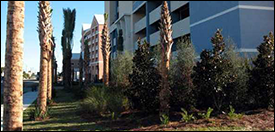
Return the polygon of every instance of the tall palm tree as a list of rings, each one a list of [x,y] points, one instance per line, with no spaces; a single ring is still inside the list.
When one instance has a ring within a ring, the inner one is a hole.
[[[160,32],[161,43],[162,55],[161,71],[162,77],[161,89],[159,97],[160,97],[160,115],[162,118],[164,114],[165,115],[169,117],[169,110],[170,108],[169,101],[171,93],[168,80],[168,75],[170,60],[171,56],[171,52],[173,43],[172,32],[172,26],[171,24],[172,22],[168,6],[167,1],[164,1],[162,6],[161,13]]]
[[[25,3],[22,1],[8,1],[7,26],[7,32],[6,45],[5,64],[6,68],[5,69],[4,94],[4,113],[3,117],[4,121],[3,128],[4,131],[22,131],[23,129],[23,72],[23,47],[24,17]]]
[[[52,32],[51,40],[52,44],[51,42],[50,47],[51,50],[49,51],[48,68],[48,81],[47,96],[48,100],[52,100],[52,87],[53,71],[53,63],[54,51],[54,47],[55,47],[53,34]],[[52,26],[51,29],[52,31]]]
[[[87,39],[84,43],[84,64],[85,78],[84,86],[86,90],[88,87],[88,85],[90,81],[89,74],[89,69],[90,55],[88,42]]]
[[[111,50],[111,45],[110,40],[109,29],[107,23],[108,14],[104,14],[105,20],[105,21],[102,32],[102,45],[101,50],[102,48],[103,64],[103,81],[105,86],[109,86],[109,65]]]
[[[52,75],[53,83],[57,83],[57,77],[56,79],[57,75],[57,64],[55,63],[57,63],[55,55],[55,49],[56,47],[55,38],[56,37],[52,36],[52,43],[53,41],[52,50]]]
[[[63,59],[63,83],[64,83],[66,88],[71,88],[71,59],[72,55],[73,39],[73,34],[75,27],[76,10],[74,9],[72,10],[68,8],[69,9],[63,9],[64,19],[64,28],[62,32],[62,41]]]
[[[40,68],[40,73],[39,90],[39,94],[38,101],[37,101],[40,112],[40,115],[45,115],[47,111],[47,99],[48,79],[48,71],[49,67],[48,67],[50,56],[49,58],[49,54],[51,50],[52,40],[51,41],[52,34],[51,15],[52,9],[51,11],[50,2],[48,1],[39,1],[39,14],[38,19],[39,17],[38,26],[38,30],[40,43],[41,49]]]

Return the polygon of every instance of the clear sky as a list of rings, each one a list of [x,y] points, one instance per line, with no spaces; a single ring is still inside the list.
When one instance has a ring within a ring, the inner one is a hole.
[[[73,53],[79,53],[80,51],[81,28],[83,23],[91,23],[93,18],[93,14],[104,14],[104,1],[51,1],[51,6],[53,10],[52,22],[54,29],[54,35],[56,38],[56,52],[55,54],[57,58],[58,63],[58,67],[59,73],[62,69],[62,59],[61,40],[61,36],[63,28],[63,8],[67,8],[76,9],[76,25],[74,33],[74,42]],[[34,72],[38,72],[40,64],[39,65],[40,59],[40,49],[38,35],[37,31],[38,21],[37,17],[38,13],[38,1],[26,1],[25,4],[25,17],[24,40],[24,70],[30,70]],[[5,56],[6,29],[7,16],[7,1],[1,1],[1,66],[4,64]]]

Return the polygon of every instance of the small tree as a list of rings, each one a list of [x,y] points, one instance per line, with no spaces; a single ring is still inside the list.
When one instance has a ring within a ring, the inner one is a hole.
[[[252,71],[251,73],[252,77],[250,79],[250,83],[251,87],[250,92],[254,99],[255,99],[255,103],[257,107],[262,107],[266,108],[269,106],[273,106],[274,108],[274,37],[273,33],[270,33],[269,36],[264,36],[264,42],[257,48],[259,52],[259,54],[257,58],[253,63],[255,66]]]
[[[203,108],[213,107],[220,111],[225,107],[226,107],[224,104],[226,95],[225,90],[232,81],[232,79],[230,75],[230,70],[229,70],[232,66],[228,60],[223,56],[225,48],[225,43],[223,37],[221,33],[221,30],[218,29],[211,41],[213,45],[213,50],[209,51],[208,50],[204,50],[201,54],[201,59],[194,68],[195,73],[194,74],[194,83],[198,90],[197,92],[198,102],[198,106],[202,107]]]
[[[120,87],[125,88],[129,86],[130,85],[129,80],[129,74],[132,74],[133,60],[132,62],[133,56],[131,53],[127,52],[123,53],[125,54],[118,54],[118,57],[115,59],[111,61],[111,81],[112,85],[117,86],[115,87]]]
[[[171,83],[170,81],[172,92],[173,98],[171,98],[172,104],[174,106],[178,108],[187,107],[194,105],[194,99],[193,92],[194,88],[192,76],[191,76],[193,73],[193,69],[196,63],[195,61],[196,57],[195,50],[191,42],[190,37],[186,37],[182,39],[177,43],[177,55],[175,59],[175,61],[171,66],[171,73],[170,71],[171,79]]]
[[[135,53],[135,55],[133,59],[133,73],[129,75],[130,87],[127,89],[126,94],[131,102],[132,102],[133,108],[137,109],[152,112],[150,111],[155,111],[158,109],[159,105],[159,99],[158,95],[160,90],[160,81],[161,77],[158,71],[154,66],[154,62],[153,55],[150,51],[150,46],[151,45],[146,42],[145,43],[141,45],[139,41],[138,48]]]
[[[240,109],[245,107],[248,100],[247,99],[248,84],[249,76],[248,65],[249,67],[249,59],[241,57],[240,53],[236,52],[236,47],[234,46],[234,42],[230,39],[229,38],[226,42],[227,46],[224,53],[225,59],[227,59],[231,65],[232,66],[229,70],[230,72],[228,73],[231,78],[231,82],[225,90],[226,96],[226,106],[232,105],[235,109],[236,108]]]
[[[85,78],[84,86],[86,90],[88,87],[88,85],[90,81],[89,74],[90,74],[89,71],[90,55],[90,52],[88,42],[89,41],[85,41],[84,44],[84,60],[83,65],[84,63]]]

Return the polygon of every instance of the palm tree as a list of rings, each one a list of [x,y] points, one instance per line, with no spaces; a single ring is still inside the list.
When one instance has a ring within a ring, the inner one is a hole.
[[[162,75],[162,79],[160,95],[160,116],[163,117],[163,115],[169,117],[169,108],[170,110],[169,101],[171,93],[168,80],[168,75],[170,60],[171,56],[171,52],[173,43],[172,32],[172,26],[171,24],[172,22],[168,6],[167,1],[164,1],[162,6],[161,13],[160,32],[162,55],[161,71]]]
[[[85,48],[84,46],[84,64],[85,78],[84,86],[86,90],[88,88],[89,80],[90,82],[89,73],[89,69],[90,55],[88,41],[85,41],[84,44]]]
[[[52,100],[52,87],[53,71],[53,65],[54,49],[55,46],[53,34],[51,37],[52,44],[51,42],[50,47],[51,50],[49,51],[48,68],[48,81],[47,96],[48,100]]]
[[[50,51],[51,53],[52,38],[51,40],[52,34],[51,15],[52,9],[51,11],[50,2],[48,1],[40,1],[39,4],[39,14],[38,19],[39,17],[38,26],[38,30],[40,43],[41,49],[40,68],[40,77],[39,84],[40,82],[39,89],[39,94],[38,101],[37,101],[40,112],[40,115],[45,115],[47,111],[47,99],[48,79],[48,75],[49,65],[48,67],[50,57],[49,56]]]
[[[55,38],[56,37],[52,36],[52,43],[53,41],[52,50],[52,75],[53,83],[57,83],[57,63],[55,55],[55,49],[56,47]]]
[[[71,59],[72,55],[73,39],[73,33],[75,28],[75,24],[76,10],[74,9],[72,10],[68,8],[69,9],[63,9],[64,19],[64,28],[62,32],[62,41],[63,59],[63,83],[64,83],[66,88],[71,88]]]
[[[7,25],[6,51],[5,58],[5,66],[6,66],[5,70],[4,93],[4,113],[3,117],[4,121],[3,128],[4,131],[22,131],[23,129],[23,72],[23,45],[24,17],[25,3],[22,1],[8,1]]]
[[[111,51],[111,47],[110,40],[109,31],[107,23],[108,14],[104,14],[105,20],[105,21],[102,32],[102,47],[101,47],[103,59],[103,81],[105,86],[109,86],[109,63]]]

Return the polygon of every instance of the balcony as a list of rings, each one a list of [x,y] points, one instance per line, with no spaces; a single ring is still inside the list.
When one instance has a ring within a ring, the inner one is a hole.
[[[134,1],[133,6],[133,12],[135,10],[142,5],[145,1]]]
[[[177,38],[185,35],[190,33],[190,17],[186,18],[177,22],[178,23],[174,23],[172,27],[173,31],[173,35],[172,33],[173,38]]]
[[[153,46],[157,45],[160,41],[160,31],[158,31],[150,35],[150,40],[151,46]]]
[[[150,18],[150,25],[157,21],[161,18],[161,6],[160,6],[155,9],[149,14]]]
[[[190,33],[190,19],[188,16],[188,18],[181,20],[178,22],[173,24],[172,27],[173,31],[172,35],[173,39],[183,36]],[[153,46],[159,43],[160,41],[160,31],[158,31],[150,35],[150,40],[151,46]]]
[[[135,33],[137,33],[145,28],[146,28],[146,17],[143,17],[142,19],[135,23],[135,30],[134,28]]]
[[[188,3],[190,2],[188,1],[171,1],[171,12],[172,12],[183,6]]]

